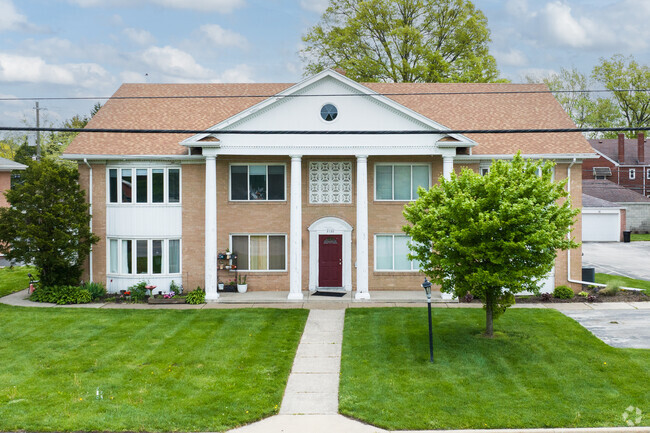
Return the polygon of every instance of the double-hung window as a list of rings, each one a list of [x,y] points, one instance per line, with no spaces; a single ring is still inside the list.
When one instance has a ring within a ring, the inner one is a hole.
[[[636,176],[636,170],[634,168],[630,168],[628,174],[629,172],[629,179],[631,180],[635,180]]]
[[[285,271],[287,267],[286,264],[286,235],[271,235],[248,234],[244,235],[231,235],[231,247],[233,254],[237,255],[237,266],[239,270],[260,271]]]
[[[114,203],[139,204],[176,203],[180,203],[180,168],[144,168],[134,167],[132,168],[108,168],[108,203]]]
[[[119,275],[144,274],[150,275],[169,274],[176,274],[180,273],[180,239],[120,239],[110,238],[109,241],[109,273]]]
[[[419,262],[408,260],[409,249],[408,244],[410,237],[405,235],[389,234],[375,235],[375,269],[379,271],[419,271]]]
[[[421,186],[427,190],[430,186],[430,166],[427,164],[377,164],[375,167],[375,196],[377,200],[411,201],[418,198],[417,189]]]
[[[249,164],[234,164],[230,166],[230,199],[234,201],[280,201],[285,200],[285,165]]]

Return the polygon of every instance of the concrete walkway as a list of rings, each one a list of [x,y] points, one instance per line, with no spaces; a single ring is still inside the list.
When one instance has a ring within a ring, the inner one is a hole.
[[[236,293],[221,293],[218,301],[200,305],[180,304],[160,305],[121,303],[100,303],[65,305],[32,302],[27,299],[27,289],[0,298],[0,303],[8,305],[28,307],[83,308],[134,309],[201,309],[268,308],[338,309],[376,307],[426,307],[426,299],[424,291],[372,291],[370,300],[355,300],[350,293],[340,298],[309,295],[308,291],[303,292],[304,299],[297,301],[287,300],[287,292],[250,292],[242,294]],[[583,310],[633,310],[650,309],[650,302],[585,303],[527,303],[515,304],[512,308],[542,308],[555,309],[560,311]],[[432,308],[482,308],[482,304],[476,303],[468,304],[446,299],[442,299],[439,293],[432,293]]]
[[[344,318],[345,310],[316,310],[310,311],[294,361],[279,413],[283,415],[299,415],[303,414],[320,415],[338,414],[338,393]]]

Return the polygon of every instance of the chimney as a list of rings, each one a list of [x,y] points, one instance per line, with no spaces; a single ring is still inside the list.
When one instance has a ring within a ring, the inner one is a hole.
[[[638,133],[637,141],[638,145],[638,159],[639,163],[644,163],[645,161],[644,148],[645,140],[644,133],[642,133],[644,132]]]
[[[624,154],[625,142],[625,138],[623,133],[619,133],[618,136],[618,160],[619,164],[624,164],[624,159],[625,161]]]

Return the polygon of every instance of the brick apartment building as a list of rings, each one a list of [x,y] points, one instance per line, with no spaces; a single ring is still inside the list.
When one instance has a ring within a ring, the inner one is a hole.
[[[152,134],[80,133],[67,149],[65,157],[78,162],[82,186],[87,190],[93,213],[93,230],[101,239],[92,252],[84,279],[104,282],[110,291],[117,291],[144,279],[166,291],[172,279],[188,288],[205,287],[207,300],[219,299],[218,282],[234,279],[233,264],[224,261],[226,249],[237,255],[237,270],[248,275],[248,289],[286,291],[289,299],[302,299],[304,291],[324,288],[352,292],[361,299],[370,297],[373,290],[414,290],[423,281],[417,263],[408,260],[408,239],[402,231],[404,205],[417,198],[417,186],[427,187],[461,169],[487,170],[494,159],[511,159],[519,150],[526,158],[554,160],[556,180],[568,178],[573,207],[581,208],[581,162],[595,154],[582,134],[453,134],[449,129],[572,128],[574,124],[544,85],[513,84],[359,83],[328,69],[297,84],[124,84],[90,121],[88,128],[169,129],[202,133]],[[563,284],[578,288],[581,275],[581,247],[558,252],[555,269],[544,281],[552,288]],[[581,221],[578,216],[573,234],[580,241]],[[408,135],[401,131],[419,131]]]
[[[646,139],[643,133],[639,133],[636,139],[627,139],[620,133],[617,139],[594,139],[589,142],[598,155],[598,159],[588,159],[583,162],[583,179],[605,179],[650,198],[650,159],[646,158],[645,145]]]

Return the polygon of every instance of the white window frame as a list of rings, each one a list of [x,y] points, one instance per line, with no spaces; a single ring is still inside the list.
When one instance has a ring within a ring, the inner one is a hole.
[[[125,237],[107,237],[107,276],[131,276],[141,278],[154,278],[172,276],[182,276],[182,239],[179,237],[149,237],[145,238]],[[179,273],[169,273],[169,245],[172,240],[179,240]],[[147,241],[147,273],[137,273],[137,241],[143,241]],[[133,272],[127,274],[122,268],[122,241],[131,241],[131,268]],[[163,242],[161,262],[161,273],[153,273],[153,240],[158,240]],[[110,245],[112,240],[117,240],[117,272],[111,272],[111,256]]]
[[[395,246],[394,241],[396,236],[399,237],[407,237],[411,241],[411,237],[404,234],[394,233],[376,233],[374,236],[374,272],[398,272],[419,273],[421,269],[415,269],[413,268],[415,261],[413,260],[410,261],[411,265],[411,270],[395,270]],[[378,244],[377,239],[379,237],[386,237],[391,235],[392,239],[392,250],[391,254],[392,260],[392,269],[379,269],[377,265],[378,260],[377,247]]]
[[[628,171],[629,180],[635,180],[636,178],[636,169],[634,168],[629,168]]]
[[[411,166],[411,183],[410,188],[411,194],[413,189],[413,175],[412,168],[413,166],[424,167],[426,166],[428,170],[428,180],[429,184],[428,187],[431,188],[432,184],[432,171],[430,163],[412,163],[408,162],[402,163],[391,163],[389,162],[385,163],[374,163],[374,200],[382,202],[410,202],[415,201],[417,197],[409,199],[395,199],[395,184],[394,180],[395,176],[394,166]],[[382,167],[389,166],[393,167],[392,174],[392,199],[379,199],[377,196],[377,188],[378,184],[377,179],[377,168]]]
[[[250,202],[254,203],[275,202],[287,202],[287,164],[282,162],[274,163],[275,162],[267,163],[248,163],[244,162],[240,163],[234,162],[230,162],[228,169],[228,196],[230,201],[241,203]],[[250,199],[250,170],[248,170],[247,181],[247,199],[232,199],[232,166],[245,166],[249,167],[254,166],[266,166],[266,186],[267,198],[263,200],[254,200]],[[282,166],[284,171],[283,188],[284,199],[268,199],[268,183],[269,179],[268,170],[268,166]]]
[[[237,260],[237,271],[240,272],[262,273],[266,272],[277,273],[286,273],[288,270],[288,235],[285,233],[231,233],[229,236],[229,250],[234,252],[232,241],[233,236],[247,236],[248,240],[248,261],[247,266],[249,269],[240,269],[239,256]],[[250,260],[251,256],[250,251],[250,236],[267,236],[267,269],[269,265],[268,260],[270,256],[269,251],[270,245],[269,236],[283,236],[285,245],[284,246],[285,251],[284,264],[284,268],[279,270],[278,269],[254,270],[250,269]]]
[[[182,203],[182,170],[180,165],[146,165],[138,164],[136,165],[111,165],[106,167],[106,204],[112,206],[142,206],[153,205],[158,206],[162,205],[169,206],[180,206]],[[153,200],[153,179],[152,177],[154,169],[163,169],[163,201],[154,203]],[[129,203],[122,203],[122,170],[130,168],[132,181],[132,201]],[[169,202],[169,170],[177,169],[179,172],[179,202]],[[137,202],[137,170],[142,170],[147,169],[147,202]],[[117,170],[117,202],[110,202],[110,170]]]

